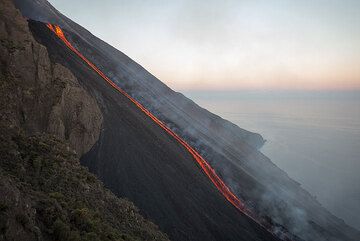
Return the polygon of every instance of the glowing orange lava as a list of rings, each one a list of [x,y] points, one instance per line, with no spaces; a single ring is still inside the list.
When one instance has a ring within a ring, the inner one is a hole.
[[[260,223],[250,211],[246,209],[244,205],[239,199],[229,188],[216,173],[213,168],[209,165],[199,153],[180,137],[170,129],[161,121],[142,105],[122,89],[119,87],[91,62],[84,56],[68,41],[63,32],[61,28],[57,25],[47,24],[47,27],[59,37],[65,44],[65,45],[77,55],[90,67],[97,73],[109,84],[115,89],[126,97],[157,124],[170,135],[178,141],[182,146],[186,148],[188,152],[192,155],[203,171],[208,177],[216,187],[223,196],[236,208],[250,218],[263,227],[268,230],[270,230]]]

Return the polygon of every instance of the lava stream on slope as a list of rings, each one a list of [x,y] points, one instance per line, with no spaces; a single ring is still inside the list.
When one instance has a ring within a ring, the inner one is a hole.
[[[237,197],[217,174],[214,169],[210,166],[200,154],[184,140],[174,132],[155,116],[141,104],[121,88],[117,85],[89,60],[76,49],[67,39],[63,31],[59,26],[48,23],[47,26],[51,31],[57,35],[67,47],[79,57],[104,80],[116,90],[122,94],[126,97],[151,119],[171,136],[175,139],[191,154],[203,171],[219,191],[234,207],[257,223],[262,227],[268,231],[275,236],[271,230],[271,226],[267,223],[263,223],[259,221],[256,217],[250,210],[246,208],[242,201]]]

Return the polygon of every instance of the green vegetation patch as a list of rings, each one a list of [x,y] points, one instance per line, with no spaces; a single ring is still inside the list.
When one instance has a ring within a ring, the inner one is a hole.
[[[0,138],[0,221],[0,240],[8,240],[12,239],[19,240],[59,240],[65,241],[102,240],[106,241],[119,240],[167,240],[166,236],[160,232],[156,226],[142,217],[136,208],[131,202],[115,197],[112,193],[105,189],[100,181],[85,168],[80,165],[79,161],[68,145],[52,136],[47,135],[27,136],[21,131],[2,126]]]

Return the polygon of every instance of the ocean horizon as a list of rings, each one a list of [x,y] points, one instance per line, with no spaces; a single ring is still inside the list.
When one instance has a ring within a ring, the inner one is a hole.
[[[232,122],[242,128],[262,135],[266,142],[260,150],[274,162],[278,167],[287,172],[290,177],[298,182],[308,191],[325,207],[336,216],[343,219],[346,223],[360,230],[360,227],[360,199],[360,91],[205,91],[197,90],[182,92],[188,97],[202,107]]]

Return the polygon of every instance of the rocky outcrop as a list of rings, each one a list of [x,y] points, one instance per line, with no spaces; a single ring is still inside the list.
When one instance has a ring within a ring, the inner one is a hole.
[[[35,41],[29,30],[27,21],[21,15],[10,0],[0,1],[0,59],[1,67],[0,76],[1,80],[0,85],[0,121],[4,121],[9,125],[23,128],[28,134],[45,133],[52,134],[59,138],[70,142],[71,146],[76,152],[79,157],[88,151],[98,139],[102,122],[102,114],[94,98],[87,93],[68,69],[59,64],[51,63],[46,48]]]
[[[67,49],[64,45],[43,23],[29,21],[29,26],[36,40],[47,46],[52,61],[58,61],[71,70],[81,85],[94,92],[104,115],[103,129],[99,143],[81,158],[83,163],[96,173],[116,195],[129,198],[149,217],[175,240],[189,240],[190,238],[198,240],[272,240],[256,224],[235,212],[202,174],[194,164],[193,159],[158,127],[125,98],[117,93]],[[329,213],[297,183],[291,179],[256,149],[265,142],[261,136],[244,130],[208,112],[178,93],[171,90],[136,63],[123,54],[91,34],[86,30],[62,15],[45,0],[14,0],[23,14],[31,19],[60,25],[73,45],[121,87],[135,98],[199,151],[236,194],[246,202],[247,206],[253,209],[266,219],[271,218],[280,225],[284,225],[290,232],[298,235],[307,240],[360,240],[359,233]],[[73,119],[64,116],[64,105],[61,101],[64,86],[60,88],[57,104],[61,107],[61,111],[55,110],[55,116],[63,117],[51,127],[45,122],[48,128],[57,133],[64,133],[63,138],[70,138],[66,128],[71,128],[66,120]]]
[[[102,119],[101,113],[95,99],[88,95],[79,85],[73,74],[63,66],[56,64],[53,70],[53,76],[54,80],[64,84],[59,101],[52,107],[47,128],[48,132],[56,135],[70,142],[73,147],[80,154],[86,153],[96,141],[99,136]]]
[[[0,241],[14,240],[21,241],[74,241],[97,240],[117,241],[126,240],[169,240],[166,236],[152,223],[141,216],[134,204],[126,200],[118,198],[103,186],[101,182],[85,168],[80,165],[79,156],[88,151],[98,139],[102,122],[102,115],[95,99],[89,95],[70,71],[62,65],[50,61],[46,48],[35,41],[29,31],[27,22],[14,7],[11,0],[0,0],[0,177]]]

